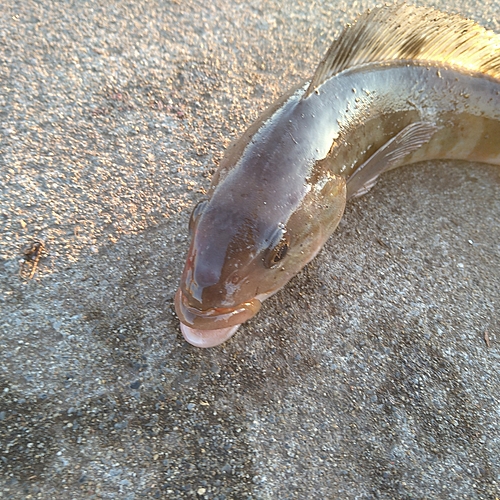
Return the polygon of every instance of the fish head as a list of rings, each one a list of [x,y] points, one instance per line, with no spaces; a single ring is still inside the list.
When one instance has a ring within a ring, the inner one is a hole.
[[[251,192],[241,188],[221,191],[225,196],[220,196],[216,190],[212,198],[197,205],[191,214],[190,227],[192,238],[181,280],[181,284],[175,298],[176,311],[181,323],[181,330],[186,340],[195,346],[208,347],[218,345],[232,336],[241,324],[255,315],[261,307],[261,302],[279,290],[316,255],[338,224],[343,213],[346,201],[346,185],[343,177],[325,173],[319,180],[303,179],[300,200],[292,200],[288,197]]]

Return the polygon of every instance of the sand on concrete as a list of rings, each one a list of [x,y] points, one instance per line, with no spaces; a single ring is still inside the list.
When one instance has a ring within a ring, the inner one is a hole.
[[[494,499],[500,497],[500,383],[499,342],[500,172],[493,166],[446,162],[427,163],[388,173],[368,195],[349,204],[340,227],[318,257],[224,346],[202,351],[183,342],[172,305],[188,243],[187,224],[191,208],[204,194],[225,147],[268,105],[291,86],[308,77],[341,27],[374,2],[245,1],[122,2],[5,0],[0,13],[0,498],[25,499],[155,498],[260,499],[345,498],[435,498]],[[431,4],[467,15],[500,32],[498,3],[440,1]],[[46,245],[32,280],[25,250],[36,240]]]

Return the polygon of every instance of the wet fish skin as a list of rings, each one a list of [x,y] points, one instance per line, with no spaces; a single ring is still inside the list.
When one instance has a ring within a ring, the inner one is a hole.
[[[321,151],[317,139],[321,132],[318,122],[310,111],[311,102],[299,104],[304,88],[295,92],[252,138],[243,155],[238,157],[238,168],[232,169],[214,189],[210,201],[194,225],[193,237],[176,302],[176,310],[188,326],[201,332],[219,327],[219,322],[211,319],[225,314],[224,308],[236,308],[240,305],[252,301],[260,302],[280,289],[316,255],[337,225],[343,213],[346,199],[346,178],[325,171],[320,178],[306,179],[317,157],[325,158],[331,142],[324,139]],[[289,249],[282,263],[268,270],[264,264],[266,257],[280,242],[286,227]],[[308,124],[301,135],[305,144],[295,141],[297,116]],[[225,327],[233,327],[246,319],[243,313],[233,318],[226,318]],[[253,316],[253,309],[258,307],[253,302],[249,308],[249,317]],[[185,314],[198,307],[198,316]],[[190,297],[189,304],[183,297]],[[249,185],[256,187],[248,190]]]
[[[217,345],[233,335],[240,324],[250,318],[259,310],[261,302],[281,288],[315,256],[340,221],[347,199],[371,188],[382,172],[402,165],[430,159],[461,159],[500,164],[500,123],[500,37],[456,16],[447,17],[436,10],[399,5],[384,7],[361,17],[357,28],[350,28],[334,43],[309,84],[293,89],[262,115],[227,152],[213,180],[208,201],[196,211],[192,221],[192,239],[175,304],[185,338],[194,345],[205,347]],[[440,28],[449,38],[449,48],[428,60],[427,53],[433,54],[432,36],[427,35],[428,23],[441,23]],[[390,45],[377,50],[382,40]],[[391,22],[403,31],[399,35]]]

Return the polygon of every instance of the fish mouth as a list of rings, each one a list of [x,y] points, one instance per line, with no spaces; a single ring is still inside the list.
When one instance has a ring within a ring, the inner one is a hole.
[[[184,338],[187,342],[196,347],[205,348],[214,347],[220,345],[234,335],[240,325],[239,324],[226,328],[211,330],[194,329],[180,322],[180,328]]]
[[[231,337],[242,323],[253,317],[260,309],[261,305],[261,301],[255,298],[232,307],[219,307],[203,310],[190,305],[188,299],[180,288],[175,295],[175,310],[181,322],[181,330],[186,341],[198,347],[212,347],[220,344]]]

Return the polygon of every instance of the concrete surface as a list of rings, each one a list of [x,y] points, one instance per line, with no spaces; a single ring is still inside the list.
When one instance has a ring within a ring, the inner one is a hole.
[[[276,296],[228,344],[209,350],[196,349],[182,341],[172,303],[188,242],[187,227],[191,207],[202,197],[223,150],[269,103],[292,85],[309,76],[339,28],[374,2],[237,1],[148,1],[122,2],[3,0],[0,15],[0,498],[21,499],[201,498],[212,499],[449,499],[498,499],[500,495],[500,271],[500,171],[491,166],[439,162],[400,169],[385,176],[370,194],[350,204],[338,231],[311,265]],[[467,15],[500,32],[500,4],[444,0],[433,5]],[[33,263],[24,253],[35,240],[46,244],[33,280],[28,279]]]

